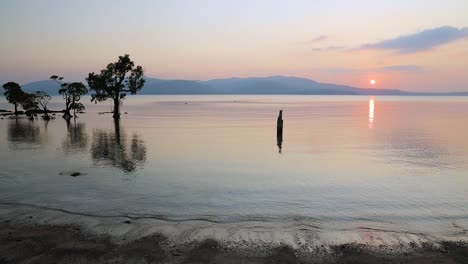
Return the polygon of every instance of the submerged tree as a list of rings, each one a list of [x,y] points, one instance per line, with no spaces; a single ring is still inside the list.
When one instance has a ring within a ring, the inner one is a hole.
[[[15,110],[14,114],[17,115],[18,113],[18,108],[21,104],[21,102],[24,98],[24,94],[25,94],[18,83],[14,82],[8,82],[3,85],[3,87],[5,90],[4,94],[8,102],[14,105]]]
[[[72,117],[71,110],[73,110],[73,116],[77,118],[76,112],[82,112],[85,108],[83,104],[79,102],[82,96],[88,93],[88,90],[84,84],[80,82],[64,83],[62,82],[63,78],[56,75],[54,75],[49,78],[56,81],[60,84],[59,94],[61,94],[65,101],[65,112],[63,116],[65,119],[69,119]]]
[[[50,119],[49,115],[48,114],[47,106],[51,99],[51,96],[46,93],[47,92],[41,91],[36,91],[34,94],[36,98],[36,100],[38,104],[43,110],[45,119]]]
[[[67,83],[63,84],[61,89],[59,89],[59,93],[62,94],[66,102],[66,114],[71,117],[70,109],[71,110],[73,110],[73,117],[77,117],[76,112],[81,112],[86,108],[83,104],[79,102],[82,96],[88,93],[88,90],[84,84],[80,82],[73,82],[71,83]]]
[[[4,94],[8,102],[14,105],[15,109],[15,115],[19,114],[18,113],[18,106],[20,106],[29,114],[39,109],[39,106],[41,106],[47,119],[49,118],[48,113],[47,106],[51,98],[48,94],[43,91],[37,91],[31,94],[23,91],[18,83],[14,82],[8,82],[3,85],[5,92]]]
[[[119,57],[119,61],[110,64],[98,74],[94,73],[89,73],[87,80],[90,89],[94,91],[91,101],[98,102],[102,102],[110,99],[114,101],[113,118],[120,118],[120,108],[121,100],[124,99],[127,93],[136,94],[143,87],[145,82],[143,69],[140,65],[135,67],[128,54]]]

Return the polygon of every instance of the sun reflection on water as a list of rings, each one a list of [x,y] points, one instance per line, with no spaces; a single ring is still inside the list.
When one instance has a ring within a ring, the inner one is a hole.
[[[373,128],[374,118],[374,97],[371,97],[369,100],[369,119],[368,126],[369,128]]]

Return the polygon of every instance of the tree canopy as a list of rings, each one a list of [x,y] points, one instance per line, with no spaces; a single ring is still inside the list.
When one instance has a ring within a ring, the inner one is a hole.
[[[88,90],[84,84],[80,82],[76,82],[66,83],[62,82],[63,78],[56,75],[54,75],[49,78],[56,81],[60,83],[60,88],[58,92],[62,95],[65,101],[65,113],[63,117],[67,119],[71,118],[72,116],[70,111],[73,110],[73,116],[76,117],[76,112],[80,112],[84,110],[85,106],[79,102],[82,96],[88,93]]]
[[[4,94],[8,102],[14,105],[15,109],[15,114],[19,113],[18,112],[18,106],[22,104],[21,103],[24,98],[25,93],[23,91],[18,83],[14,82],[8,82],[3,85],[3,87],[5,90]]]
[[[120,118],[120,109],[121,100],[126,97],[126,93],[135,94],[143,88],[145,82],[143,69],[140,65],[135,67],[134,63],[130,58],[128,54],[119,57],[118,62],[111,63],[99,73],[90,73],[86,79],[90,88],[93,92],[91,101],[100,102],[110,99],[114,101],[114,118]]]
[[[32,111],[37,110],[39,106],[39,102],[38,99],[35,94],[25,93],[24,92],[22,99],[20,103],[23,109],[27,111]]]
[[[36,91],[34,94],[36,98],[36,100],[39,106],[43,109],[45,118],[46,117],[48,117],[47,108],[47,106],[51,99],[51,96],[46,93],[47,92],[41,91]]]
[[[18,114],[18,106],[21,106],[24,110],[28,111],[37,110],[40,103],[47,105],[49,99],[50,101],[50,95],[48,99],[47,96],[44,92],[37,92],[33,94],[27,93],[23,91],[18,83],[14,82],[8,82],[3,85],[5,92],[4,94],[8,102],[14,105],[15,109],[15,114]]]

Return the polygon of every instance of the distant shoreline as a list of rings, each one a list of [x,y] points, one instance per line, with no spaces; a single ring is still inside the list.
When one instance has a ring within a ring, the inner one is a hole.
[[[468,96],[468,92],[461,91],[441,92],[416,92],[394,89],[382,88],[378,86],[374,86],[365,88],[359,88],[345,85],[326,83],[321,83],[310,79],[290,76],[271,76],[267,77],[258,77],[236,78],[215,79],[203,81],[198,80],[168,79],[162,79],[146,77],[145,86],[137,93],[140,95],[353,95],[378,96],[380,95],[391,96]],[[59,86],[54,80],[44,80],[27,83],[21,86],[25,92],[33,92],[39,90],[45,91],[48,95],[58,95]]]
[[[332,97],[337,96],[349,96],[356,97],[363,96],[361,97],[376,96],[401,97],[468,97],[468,92],[464,92],[444,93],[422,93],[400,94],[278,94],[267,94],[269,93],[261,94],[249,94],[245,93],[241,94],[235,93],[217,93],[203,94],[199,93],[181,94],[148,94],[143,92],[135,95],[126,95],[129,97],[154,96],[328,96]],[[0,113],[5,112],[12,112],[9,110],[5,110],[1,109]],[[57,94],[51,94],[51,96],[56,97],[61,97]],[[1,93],[0,98],[5,98]],[[91,96],[91,94],[87,94],[84,96]],[[57,112],[63,112],[61,111],[54,111]]]

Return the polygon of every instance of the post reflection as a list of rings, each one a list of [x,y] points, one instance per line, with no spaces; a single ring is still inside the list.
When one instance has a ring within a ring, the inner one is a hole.
[[[375,106],[374,97],[371,97],[369,100],[369,115],[368,126],[369,128],[373,128],[374,118],[374,108]]]
[[[112,166],[120,169],[127,173],[136,171],[138,167],[142,166],[146,160],[146,147],[144,142],[135,132],[128,141],[126,134],[121,128],[119,120],[115,119],[114,122],[114,131],[97,130],[93,131],[93,143],[91,147],[91,156],[95,165],[101,165]]]

